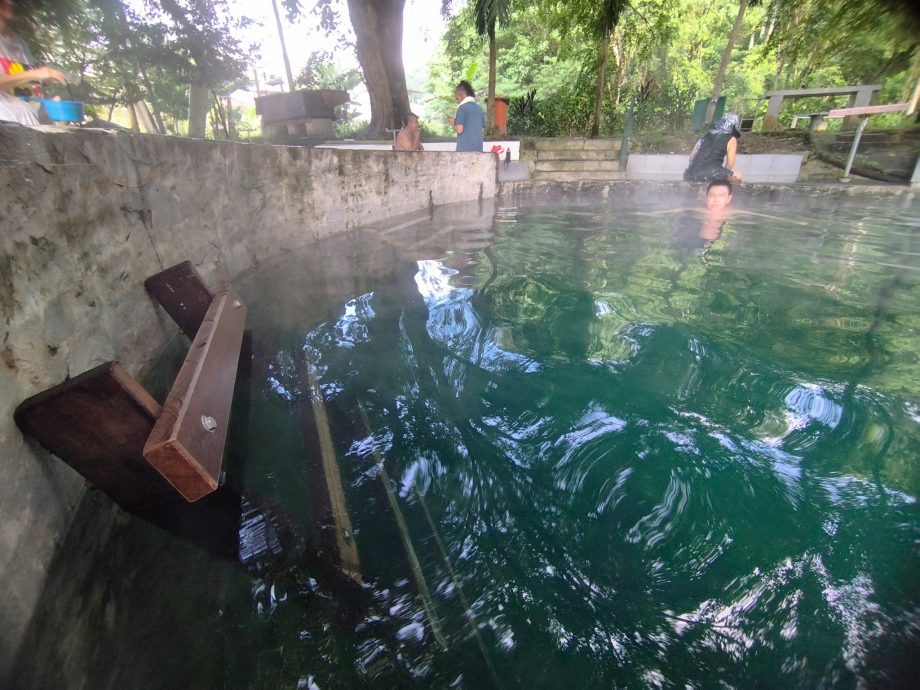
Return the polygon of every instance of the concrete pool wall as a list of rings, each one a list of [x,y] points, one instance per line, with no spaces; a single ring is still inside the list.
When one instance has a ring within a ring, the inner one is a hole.
[[[271,257],[342,231],[433,206],[496,196],[496,157],[453,153],[405,154],[236,144],[96,130],[68,130],[0,125],[0,303],[3,315],[0,376],[0,454],[4,476],[0,488],[0,580],[7,594],[0,603],[0,680],[7,675],[43,587],[49,565],[69,527],[86,485],[82,478],[21,434],[13,423],[13,410],[23,399],[111,359],[118,359],[135,377],[144,378],[158,353],[175,335],[176,327],[145,294],[142,280],[168,266],[189,258],[210,285],[233,279]]]

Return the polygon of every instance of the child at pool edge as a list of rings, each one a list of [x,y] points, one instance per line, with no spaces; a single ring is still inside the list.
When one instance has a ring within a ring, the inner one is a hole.
[[[27,125],[36,125],[41,124],[38,117],[30,104],[17,98],[14,91],[18,87],[28,85],[32,82],[49,81],[65,83],[64,73],[56,68],[45,66],[33,67],[34,59],[25,41],[9,28],[15,15],[15,0],[0,0],[0,119]]]

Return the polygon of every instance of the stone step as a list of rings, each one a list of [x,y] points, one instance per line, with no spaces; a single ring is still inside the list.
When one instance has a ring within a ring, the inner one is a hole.
[[[564,181],[597,180],[626,180],[628,175],[624,172],[602,171],[576,172],[557,172],[535,171],[533,174],[533,179]]]
[[[575,138],[549,138],[545,139],[537,139],[534,141],[536,149],[541,152],[548,150],[585,151],[619,151],[620,143],[620,139],[597,139]]]
[[[619,149],[599,150],[572,150],[568,149],[560,150],[552,150],[548,149],[537,152],[537,159],[543,161],[561,160],[602,161],[618,161],[619,157]]]
[[[620,170],[619,162],[616,160],[543,160],[542,156],[535,162],[535,170],[542,172],[560,171],[573,172],[581,171],[586,172],[616,172]]]

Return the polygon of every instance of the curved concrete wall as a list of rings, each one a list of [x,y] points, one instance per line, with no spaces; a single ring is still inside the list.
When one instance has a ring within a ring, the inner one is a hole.
[[[407,154],[222,143],[127,133],[0,126],[0,307],[3,313],[0,378],[0,583],[7,594],[0,602],[0,678],[5,677],[40,594],[48,566],[86,486],[81,477],[21,435],[11,419],[15,406],[27,397],[113,358],[138,378],[177,329],[148,298],[142,284],[145,278],[182,260],[191,259],[210,286],[232,279],[268,258],[328,235],[435,205],[493,197],[496,193],[496,156],[436,152]]]

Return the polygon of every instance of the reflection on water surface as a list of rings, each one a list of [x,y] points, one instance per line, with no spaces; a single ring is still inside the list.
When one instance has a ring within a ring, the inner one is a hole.
[[[318,679],[380,686],[546,686],[710,684],[716,676],[731,684],[795,685],[877,683],[908,671],[917,638],[917,425],[918,280],[916,222],[902,214],[847,206],[812,213],[776,208],[730,216],[716,239],[692,240],[693,212],[655,214],[607,205],[591,207],[505,208],[485,228],[456,226],[446,251],[397,260],[391,274],[337,300],[320,320],[271,333],[278,353],[262,398],[272,417],[283,413],[298,382],[284,362],[304,358],[316,373],[328,405],[363,569],[376,592],[377,608],[332,663],[309,643],[289,652]],[[397,521],[405,519],[424,582],[417,582]],[[387,503],[381,472],[399,500],[400,519]],[[291,481],[277,449],[277,482]],[[292,602],[286,614],[308,625]],[[297,314],[296,295],[283,308]]]
[[[708,687],[719,682],[735,687],[896,685],[915,669],[920,632],[918,560],[920,468],[920,274],[917,212],[893,202],[787,200],[731,215],[717,235],[693,239],[691,212],[651,213],[641,205],[523,207],[454,219],[401,224],[397,230],[369,231],[288,257],[241,282],[264,358],[254,360],[247,433],[238,436],[228,469],[233,480],[272,498],[296,519],[309,521],[304,441],[298,419],[311,397],[303,372],[310,371],[321,388],[369,601],[351,615],[300,565],[251,581],[240,573],[220,596],[221,624],[188,621],[201,634],[218,634],[226,661],[218,681],[226,687]]]

